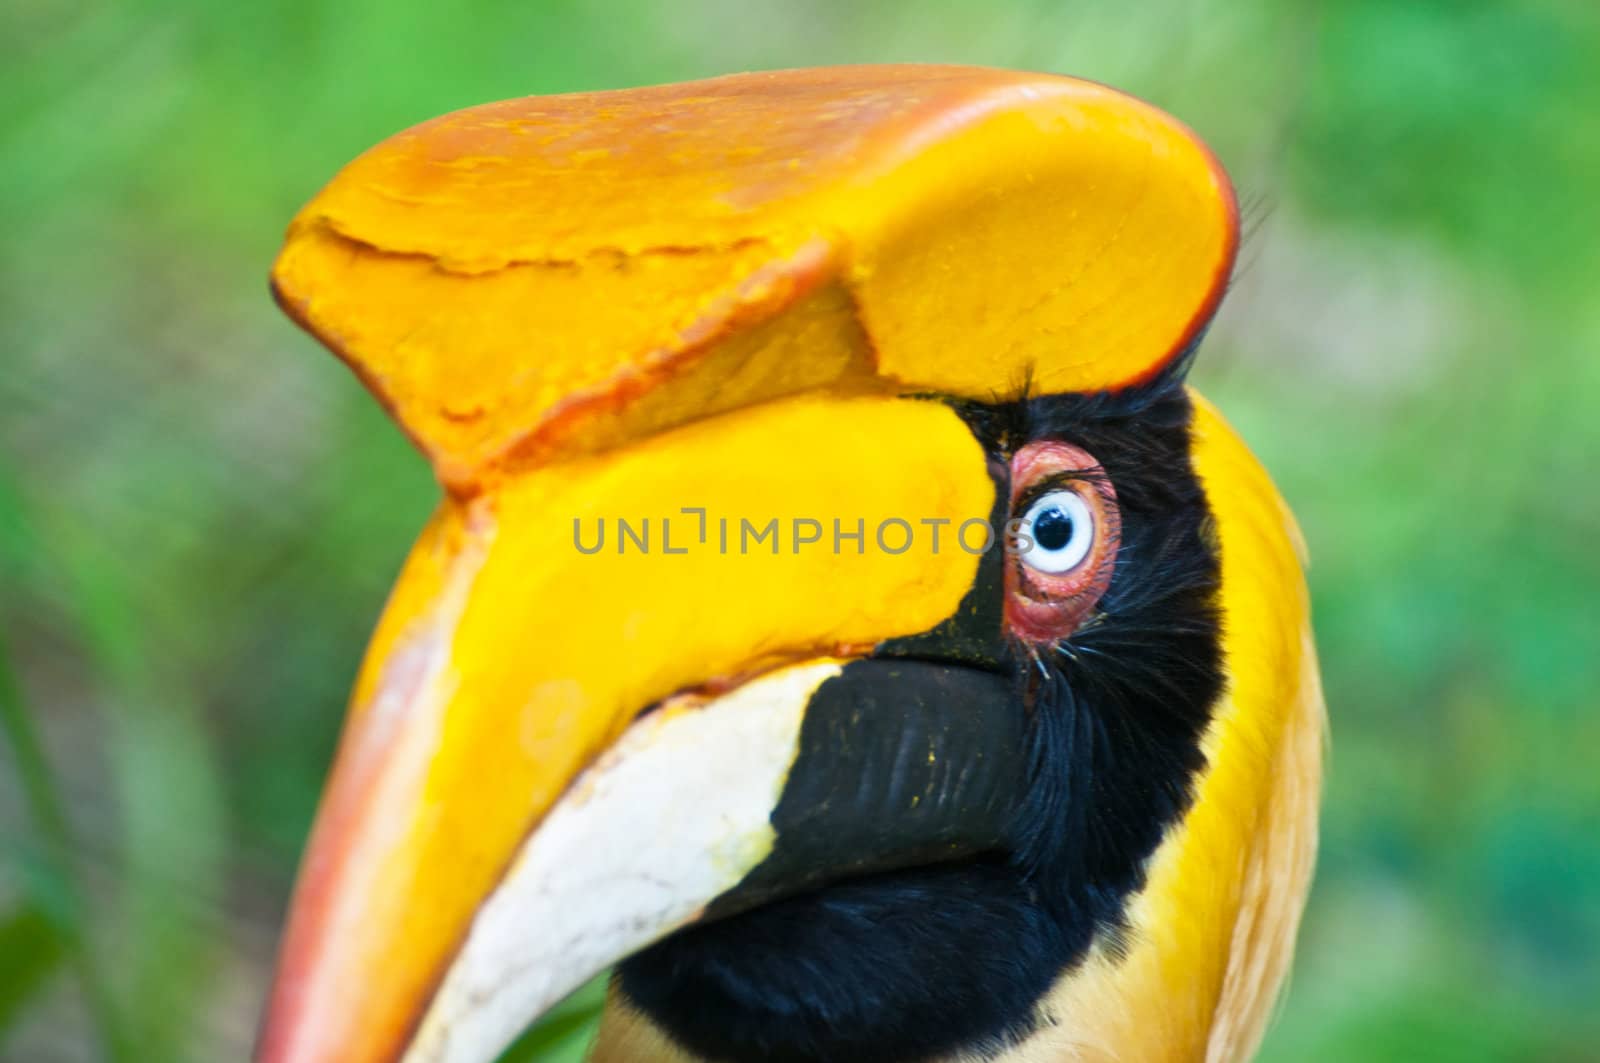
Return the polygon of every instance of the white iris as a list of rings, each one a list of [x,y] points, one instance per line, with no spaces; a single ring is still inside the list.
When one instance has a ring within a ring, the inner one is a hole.
[[[1031,505],[1024,518],[1022,530],[1033,542],[1021,554],[1022,560],[1032,568],[1047,574],[1058,574],[1066,572],[1081,564],[1091,551],[1094,535],[1094,518],[1089,506],[1078,493],[1070,490],[1056,490],[1040,497]]]

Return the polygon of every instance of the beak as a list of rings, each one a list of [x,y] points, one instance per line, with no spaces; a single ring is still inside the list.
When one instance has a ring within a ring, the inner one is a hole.
[[[908,696],[904,670],[926,670],[929,711],[955,713],[948,684],[968,682],[972,697],[1006,694],[998,674],[882,660],[841,687],[849,663],[888,640],[929,631],[957,613],[981,566],[954,534],[967,520],[989,520],[996,495],[987,457],[965,424],[947,405],[914,399],[815,397],[744,409],[606,453],[530,470],[440,510],[413,551],[373,640],[297,888],[258,1056],[259,1063],[488,1063],[538,1014],[608,965],[694,919],[712,902],[749,905],[791,886],[756,877],[742,901],[735,887],[774,858],[774,813],[791,783],[816,787],[815,770],[847,770],[838,756],[799,758],[808,716],[831,680],[833,710],[859,713],[882,669],[894,669],[897,701]],[[963,848],[964,821],[955,813],[886,839],[863,839],[841,871]],[[998,794],[956,793],[951,809],[1004,801]],[[929,782],[936,789],[998,785],[969,778]],[[835,525],[850,534],[860,522],[866,538],[833,541]],[[776,539],[751,540],[776,518]],[[940,521],[938,549],[927,534]]]
[[[357,159],[300,212],[273,275],[282,307],[350,364],[432,462],[450,494],[413,551],[371,644],[294,898],[257,1063],[486,1063],[537,1014],[596,971],[678,927],[839,875],[974,852],[990,843],[1020,771],[1010,714],[973,708],[1010,695],[992,642],[1000,550],[968,550],[1005,498],[983,448],[953,407],[911,395],[981,403],[1020,389],[1043,394],[1127,387],[1180,361],[1219,299],[1233,260],[1237,212],[1221,168],[1187,131],[1159,111],[1100,86],[1064,78],[952,67],[885,66],[766,73],[636,91],[506,101],[449,115],[400,134]]]

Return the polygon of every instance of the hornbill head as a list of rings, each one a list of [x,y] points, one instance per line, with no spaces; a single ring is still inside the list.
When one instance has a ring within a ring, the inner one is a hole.
[[[351,365],[433,463],[446,495],[407,562],[373,637],[300,876],[257,1056],[259,1063],[489,1063],[525,1026],[587,979],[616,964],[599,1058],[879,1062],[960,1058],[1234,1060],[1252,1050],[1286,966],[1314,852],[1321,707],[1293,523],[1263,471],[1183,374],[1231,274],[1238,222],[1228,180],[1196,137],[1163,113],[1102,86],[1059,77],[951,67],[862,67],[735,76],[686,85],[507,101],[443,116],[385,141],[350,165],[297,216],[272,279],[282,307]]]

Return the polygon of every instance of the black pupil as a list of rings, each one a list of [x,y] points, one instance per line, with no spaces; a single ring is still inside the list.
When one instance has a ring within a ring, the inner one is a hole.
[[[1071,516],[1058,507],[1051,507],[1039,515],[1034,522],[1033,534],[1036,541],[1043,549],[1053,552],[1063,549],[1072,539],[1074,528],[1074,523]]]

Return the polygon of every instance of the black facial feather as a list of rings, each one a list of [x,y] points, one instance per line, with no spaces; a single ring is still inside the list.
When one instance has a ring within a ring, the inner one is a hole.
[[[1026,397],[1006,404],[954,404],[992,455],[1002,460],[1028,441],[1059,438],[1097,457],[1114,487],[1122,521],[1115,573],[1097,609],[1075,634],[1053,647],[999,643],[1015,692],[1004,710],[1025,714],[1026,790],[997,852],[958,861],[857,877],[680,932],[620,966],[620,987],[631,1001],[698,1056],[723,1063],[899,1063],[964,1051],[991,1055],[1054,1018],[1038,1012],[1042,995],[1100,939],[1117,955],[1126,932],[1125,904],[1143,886],[1148,858],[1191,802],[1193,780],[1204,762],[1199,743],[1222,688],[1217,546],[1204,496],[1190,462],[1188,432],[1192,412],[1179,365],[1149,385],[1110,394]],[[965,604],[968,623],[994,625],[999,597]],[[996,580],[981,577],[973,594],[1000,595]]]
[[[1033,801],[1019,815],[1015,834],[1019,861],[1047,904],[1069,919],[1075,949],[1086,949],[1096,932],[1121,927],[1125,899],[1143,885],[1145,860],[1190,802],[1193,776],[1204,764],[1198,745],[1222,685],[1217,598],[1219,567],[1209,512],[1188,458],[1190,402],[1181,387],[1167,381],[1151,389],[1106,395],[1038,398],[1011,412],[1026,439],[1066,439],[1098,458],[1115,489],[1122,518],[1122,537],[1112,582],[1091,619],[1056,648],[1059,662],[1047,681],[1032,683],[1031,720],[1037,740]]]

